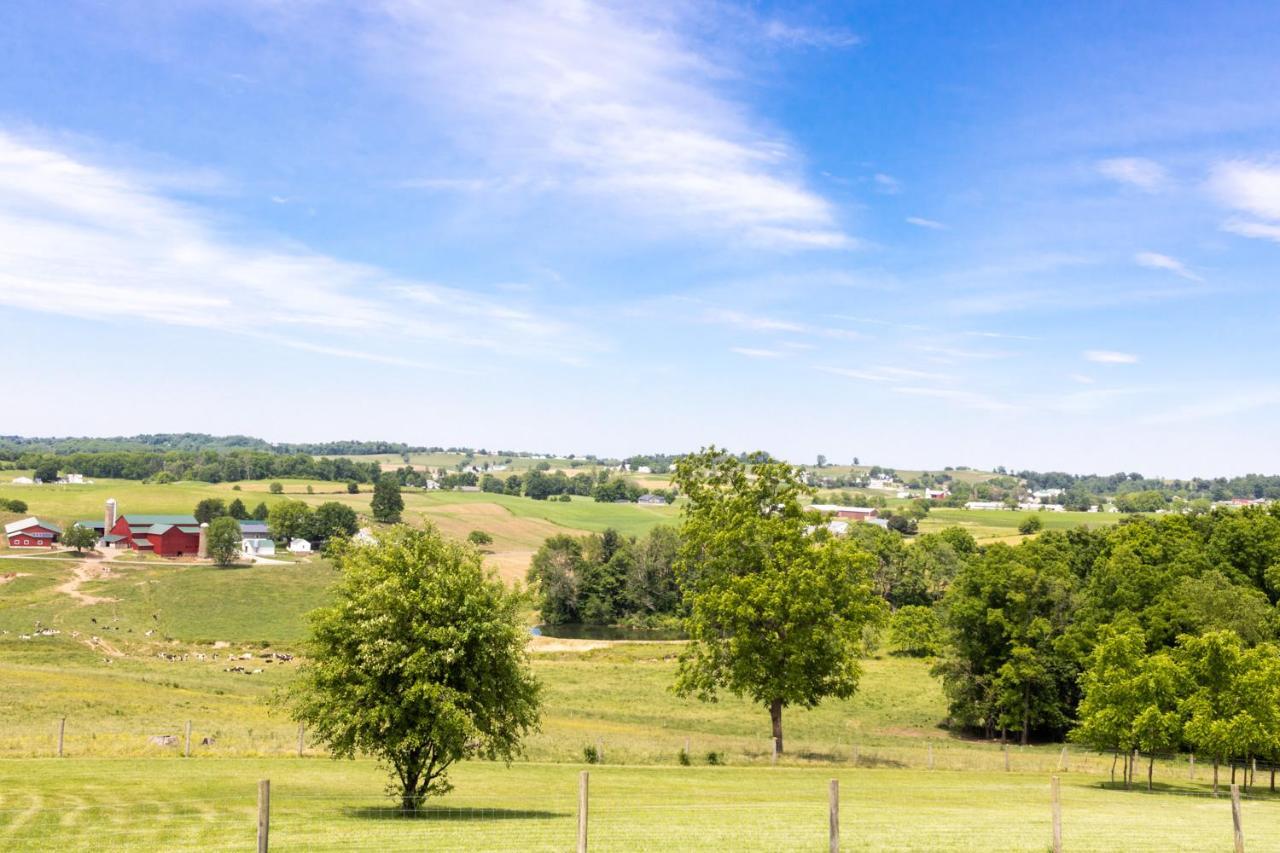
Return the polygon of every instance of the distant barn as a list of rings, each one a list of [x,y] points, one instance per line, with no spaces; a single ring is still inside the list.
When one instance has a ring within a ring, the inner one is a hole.
[[[51,522],[44,521],[35,517],[28,518],[6,524],[5,531],[9,547],[14,548],[25,548],[48,547],[56,544],[62,532],[61,528]]]

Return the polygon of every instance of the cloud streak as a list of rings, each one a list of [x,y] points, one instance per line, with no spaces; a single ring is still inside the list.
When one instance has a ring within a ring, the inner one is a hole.
[[[1133,157],[1105,159],[1097,163],[1097,169],[1100,174],[1112,180],[1138,189],[1148,193],[1156,193],[1166,185],[1167,176],[1163,167],[1149,159]]]
[[[1204,281],[1201,277],[1189,269],[1179,260],[1170,256],[1155,252],[1145,251],[1137,253],[1134,257],[1135,262],[1140,266],[1147,268],[1167,271],[1191,281]]]
[[[665,21],[646,20],[639,8],[591,2],[507,4],[488,0],[449,3],[383,3],[385,17],[375,25],[379,65],[434,109],[444,107],[497,174],[512,171],[599,201],[670,228],[722,235],[754,248],[791,250],[847,248],[855,242],[838,226],[832,204],[805,185],[800,159],[790,143],[721,92],[721,81],[736,72],[711,63]],[[777,38],[814,40],[814,32],[779,27]]]
[[[294,246],[248,244],[228,237],[202,209],[172,201],[143,177],[103,168],[69,154],[0,132],[0,305],[73,316],[203,328],[256,337],[296,349],[403,366],[430,367],[433,361],[422,356],[440,344],[564,357],[567,325],[464,290],[401,278],[369,265],[352,263]],[[491,336],[469,334],[477,325],[496,333]]]
[[[1119,365],[1124,364],[1136,364],[1139,360],[1137,355],[1124,352],[1104,350],[1087,350],[1082,354],[1084,359],[1093,363]]]

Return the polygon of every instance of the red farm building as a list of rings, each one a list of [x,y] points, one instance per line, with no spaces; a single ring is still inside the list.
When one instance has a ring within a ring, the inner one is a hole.
[[[5,524],[5,532],[9,548],[32,548],[49,547],[56,544],[62,532],[61,528],[54,524],[35,517],[31,517]]]
[[[126,547],[139,551],[148,551],[166,557],[194,556],[198,554],[200,525],[192,515],[121,515],[110,531],[103,538],[105,543],[117,547]]]

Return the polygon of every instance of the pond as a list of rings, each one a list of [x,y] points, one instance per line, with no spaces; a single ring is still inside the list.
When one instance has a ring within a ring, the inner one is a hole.
[[[533,636],[543,636],[560,639],[572,639],[638,641],[667,641],[688,639],[683,631],[676,629],[647,629],[616,626],[578,624],[567,624],[551,625],[545,624],[533,627],[529,630]]]

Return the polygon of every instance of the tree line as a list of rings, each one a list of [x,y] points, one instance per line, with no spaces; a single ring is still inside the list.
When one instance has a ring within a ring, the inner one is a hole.
[[[1130,632],[1140,638],[1143,654],[1159,654],[1216,631],[1229,632],[1245,648],[1260,647],[1276,638],[1280,626],[1275,605],[1280,596],[1280,507],[1214,511],[1200,516],[1135,517],[1107,530],[1049,531],[1018,545],[992,544],[962,560],[946,590],[930,596],[940,624],[942,655],[934,668],[947,694],[951,724],[987,734],[1016,735],[1025,743],[1033,736],[1063,736],[1081,719],[1081,704],[1088,681],[1083,678],[1099,645],[1115,632]]]
[[[164,483],[179,480],[192,480],[211,483],[284,478],[300,478],[330,481],[374,482],[380,475],[380,467],[375,463],[358,462],[343,458],[321,458],[303,454],[280,455],[259,451],[175,451],[130,451],[82,452],[60,455],[38,452],[25,452],[14,458],[14,467],[35,469],[40,480],[50,481],[65,473],[77,473],[89,477],[123,479]]]

